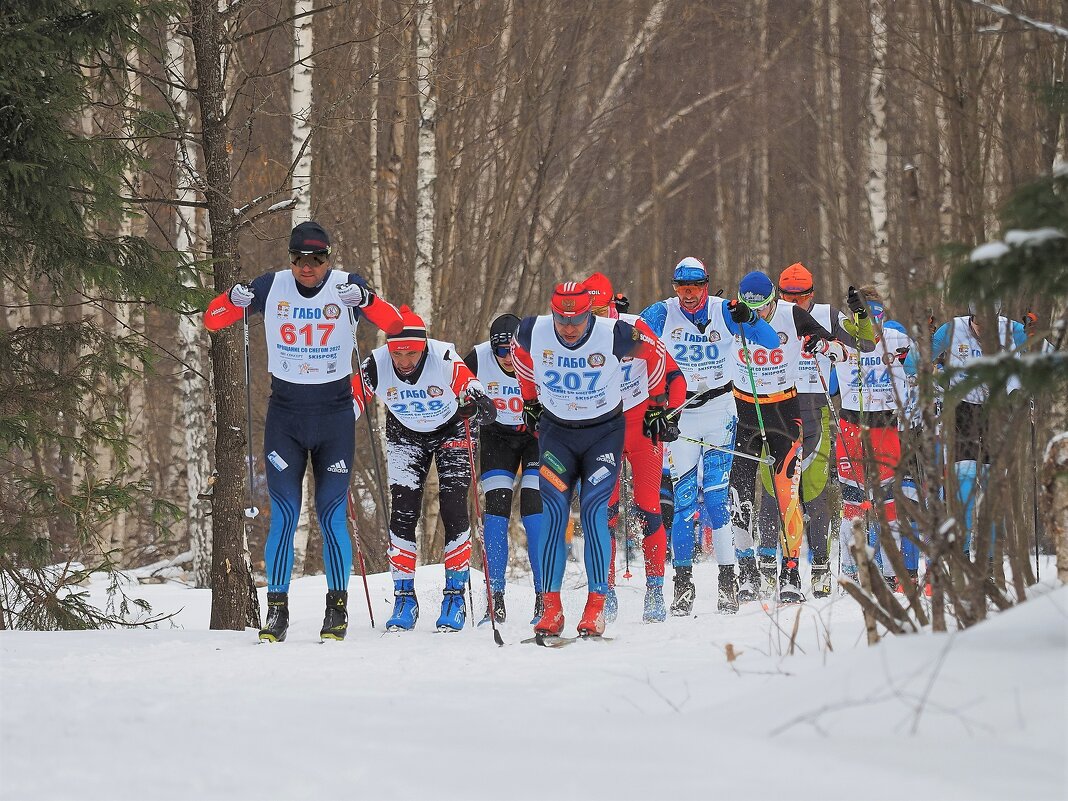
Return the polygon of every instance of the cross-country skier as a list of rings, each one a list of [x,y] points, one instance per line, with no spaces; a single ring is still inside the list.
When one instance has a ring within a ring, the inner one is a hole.
[[[958,496],[964,510],[967,535],[966,549],[970,549],[974,518],[975,502],[981,492],[990,463],[990,456],[987,448],[988,412],[985,405],[989,397],[989,388],[984,385],[973,389],[954,407],[954,449],[949,458],[953,463],[957,478]],[[941,362],[950,375],[949,381],[951,388],[965,378],[968,364],[984,355],[981,325],[973,306],[969,315],[956,317],[937,328],[932,339],[932,358]],[[1002,351],[1018,350],[1026,343],[1027,335],[1023,324],[1001,315],[1000,303],[995,306],[997,331],[993,339]],[[1009,393],[1019,388],[1019,384],[1013,381],[1008,388]]]
[[[695,257],[684,257],[674,269],[672,281],[677,296],[648,306],[640,316],[663,342],[686,378],[688,404],[678,419],[682,437],[669,446],[674,482],[674,520],[671,527],[674,588],[672,615],[690,615],[695,597],[692,569],[698,498],[698,463],[701,459],[704,508],[700,515],[712,525],[715,554],[719,564],[718,609],[726,614],[737,611],[734,540],[731,529],[727,493],[733,455],[726,450],[702,446],[702,442],[728,450],[734,448],[737,419],[732,391],[734,339],[743,326],[748,340],[767,348],[779,345],[775,331],[743,303],[708,296],[709,275],[704,264]]]
[[[566,558],[565,533],[573,491],[579,490],[589,594],[578,628],[580,636],[600,636],[605,629],[603,610],[608,584],[610,545],[607,524],[607,503],[617,480],[624,442],[624,419],[622,413],[621,363],[626,356],[645,361],[651,402],[643,423],[647,436],[658,439],[669,428],[663,349],[626,322],[605,317],[593,317],[591,297],[581,284],[570,282],[556,285],[551,302],[552,314],[523,319],[513,344],[513,362],[525,402],[524,417],[528,425],[538,431],[540,454],[540,487],[543,505],[543,526],[540,551],[545,610],[535,627],[536,637],[560,636],[565,622],[560,593]]]
[[[493,610],[498,623],[506,620],[505,592],[509,547],[508,536],[515,480],[520,475],[520,514],[527,537],[527,547],[535,591],[534,619],[540,616],[543,602],[540,564],[537,557],[542,511],[538,474],[539,456],[537,439],[523,421],[523,400],[512,362],[511,342],[521,319],[511,314],[502,314],[491,323],[489,340],[475,346],[464,360],[497,408],[497,421],[482,426],[479,435],[479,460],[480,482],[485,496],[484,535],[493,601]]]
[[[387,337],[387,344],[372,351],[362,367],[365,390],[383,400],[388,411],[386,426],[387,460],[391,502],[388,557],[394,582],[395,608],[386,625],[388,631],[405,631],[414,628],[420,612],[414,584],[416,561],[416,528],[421,512],[424,488],[432,461],[436,464],[440,488],[440,513],[445,532],[445,586],[440,614],[435,625],[439,631],[459,631],[466,621],[465,588],[469,577],[470,527],[467,503],[471,476],[468,426],[492,422],[496,417],[496,406],[451,344],[428,337],[424,321],[407,307],[402,305],[403,330]],[[361,403],[360,392],[355,393],[357,404]]]
[[[832,363],[826,355],[802,351],[798,371],[797,386],[803,436],[800,493],[806,536],[812,562],[811,581],[813,595],[818,598],[827,597],[831,591],[828,541],[831,519],[828,488],[831,472],[830,468],[831,436],[827,391],[832,375]],[[813,276],[799,261],[783,270],[778,279],[779,296],[810,313],[814,319],[840,341],[852,342],[859,338],[873,343],[874,335],[870,318],[865,313],[859,320],[859,329],[851,320],[828,304],[816,303]],[[761,472],[764,488],[758,526],[761,533],[761,556],[770,556],[774,562],[780,522],[770,483],[770,473],[763,468]],[[859,301],[853,300],[858,312],[862,312]]]
[[[666,618],[666,607],[663,596],[663,586],[666,544],[660,501],[664,443],[674,439],[677,428],[673,425],[660,441],[655,442],[643,434],[644,415],[649,408],[649,395],[645,361],[625,356],[621,361],[623,408],[625,427],[623,455],[631,465],[634,503],[642,532],[646,582],[643,616],[644,622],[660,622]],[[643,320],[636,315],[617,312],[610,280],[601,273],[594,273],[583,284],[591,295],[594,315],[624,320],[652,340],[660,341]],[[615,610],[614,574],[615,528],[618,521],[621,485],[618,480],[610,498],[608,516],[612,547],[609,588],[605,609],[606,622],[613,622]],[[685,402],[686,384],[682,373],[669,355],[665,355],[668,405],[674,409]]]
[[[289,242],[290,268],[261,275],[248,284],[239,283],[213,300],[205,313],[204,325],[215,332],[253,313],[263,314],[272,389],[267,411],[264,436],[271,515],[265,550],[268,614],[259,636],[262,641],[284,642],[289,622],[288,595],[294,553],[293,540],[302,501],[302,484],[309,456],[315,479],[315,503],[323,539],[323,556],[327,581],[326,611],[321,638],[343,640],[347,629],[347,590],[352,554],[346,511],[350,467],[354,459],[355,423],[351,392],[354,317],[363,316],[388,333],[401,330],[399,310],[375,295],[362,277],[330,267],[331,244],[327,232],[315,222],[304,222],[293,228]]]
[[[799,571],[799,555],[804,526],[799,497],[801,438],[801,416],[796,386],[803,349],[840,359],[844,357],[844,347],[804,309],[791,302],[777,300],[773,281],[762,272],[750,272],[739,282],[738,299],[769,323],[777,335],[772,347],[735,338],[733,350],[735,373],[734,393],[738,410],[737,451],[755,455],[760,454],[765,444],[772,459],[772,481],[779,522],[776,539],[782,550],[782,561],[778,576],[779,600],[784,603],[804,602]],[[739,601],[754,600],[758,595],[760,578],[753,552],[753,510],[756,490],[757,462],[747,459],[735,459],[730,476],[733,527],[740,552],[740,576]],[[771,587],[776,585],[775,549],[762,558],[760,568]]]
[[[840,434],[835,444],[836,463],[843,499],[843,532],[852,532],[852,520],[868,517],[869,535],[884,577],[891,588],[896,589],[898,583],[889,560],[882,553],[873,525],[875,521],[869,510],[875,497],[873,490],[876,483],[880,486],[880,502],[895,540],[911,562],[916,554],[909,537],[902,539],[897,517],[894,489],[904,483],[896,478],[901,457],[900,429],[908,425],[911,384],[908,375],[916,372],[909,356],[915,352],[913,342],[898,324],[886,320],[882,298],[875,287],[867,286],[858,290],[868,310],[868,319],[874,321],[877,344],[867,352],[847,348],[847,358],[834,366],[841,395]],[[855,576],[856,568],[848,547],[844,542],[842,549],[843,569],[847,575]]]

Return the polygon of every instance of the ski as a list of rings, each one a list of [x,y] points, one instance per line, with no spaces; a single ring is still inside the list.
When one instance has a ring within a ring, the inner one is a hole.
[[[535,644],[544,647],[556,648],[565,646],[580,641],[612,642],[614,638],[596,635],[569,637],[550,635],[536,635],[533,637],[521,640],[521,644]]]

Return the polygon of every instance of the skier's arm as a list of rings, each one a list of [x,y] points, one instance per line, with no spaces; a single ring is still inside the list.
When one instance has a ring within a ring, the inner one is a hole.
[[[729,332],[734,336],[738,336],[740,330],[744,332],[746,338],[749,342],[771,350],[779,347],[780,343],[776,332],[770,325],[757,314],[752,315],[755,319],[748,323],[736,323],[731,316],[731,301],[723,299],[722,315]]]
[[[449,348],[444,355],[444,360],[452,365],[452,371],[451,388],[457,396],[462,398],[465,394],[473,392],[485,395],[484,387],[470,368],[453,350]]]
[[[357,314],[357,318],[361,315],[365,317],[373,324],[382,330],[388,335],[399,334],[403,329],[403,324],[400,312],[397,308],[380,297],[371,290],[365,279],[355,273],[348,273],[348,283],[357,284],[365,289],[370,298],[366,304],[354,310]]]
[[[657,398],[664,399],[666,376],[666,351],[661,341],[655,337],[642,333],[638,328],[618,319],[615,326],[613,352],[618,359],[628,356],[646,361],[650,399],[655,403]]]
[[[810,313],[799,306],[795,305],[793,309],[793,316],[796,330],[803,341],[803,351],[810,353],[823,353],[838,361],[844,361],[846,357],[845,345],[836,338],[834,334],[823,327]]]
[[[273,283],[274,273],[269,273],[260,276],[247,285],[240,285],[247,291],[251,291],[253,297],[250,303],[245,307],[239,306],[232,301],[231,295],[235,290],[236,286],[217,296],[211,301],[203,317],[204,326],[210,331],[215,332],[227,327],[241,319],[247,310],[248,314],[263,313],[266,299]]]
[[[667,310],[665,302],[661,301],[650,305],[640,313],[639,317],[646,323],[651,331],[658,337],[662,336],[666,322]]]
[[[464,362],[472,373],[476,376],[478,375],[478,363],[477,352],[473,347],[470,352],[464,357]]]
[[[856,350],[867,353],[873,351],[878,338],[870,317],[866,316],[857,320],[847,317],[841,312],[836,313],[832,327],[832,333],[838,341]]]
[[[520,388],[523,401],[533,401],[537,399],[537,387],[535,381],[533,361],[530,352],[533,324],[536,318],[532,317],[522,319],[512,343],[513,366]]]
[[[351,378],[354,401],[354,409],[357,419],[360,417],[374,397],[374,392],[377,385],[377,368],[373,357],[368,356],[364,361],[358,371]]]
[[[932,359],[939,364],[949,348],[952,336],[952,323],[948,322],[943,324],[936,330],[932,336]]]
[[[670,353],[665,353],[666,363],[666,386],[668,398],[668,406],[674,410],[685,404],[687,388],[685,377]]]

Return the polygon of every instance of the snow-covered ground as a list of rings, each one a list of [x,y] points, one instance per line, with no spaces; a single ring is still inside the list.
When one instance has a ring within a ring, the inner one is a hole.
[[[733,618],[714,613],[714,565],[697,566],[698,599],[694,617],[643,626],[641,575],[620,584],[621,614],[608,643],[583,642],[553,650],[524,645],[533,596],[527,582],[509,588],[505,648],[496,648],[487,627],[444,636],[433,632],[443,579],[440,565],[420,569],[417,584],[423,615],[415,633],[384,635],[370,628],[359,578],[351,582],[351,632],[345,643],[318,643],[325,587],[322,577],[301,579],[292,588],[290,635],[283,645],[260,645],[254,632],[209,632],[209,593],[171,584],[133,587],[159,611],[178,613],[158,629],[59,633],[0,632],[0,799],[490,799],[703,798],[726,799],[1063,799],[1068,797],[1068,588],[1038,587],[1035,599],[965,633],[895,638],[867,648],[858,607],[843,597],[775,613],[750,604]],[[380,628],[391,607],[391,583],[382,575],[372,577],[372,598]],[[585,592],[572,565],[565,602],[569,630],[577,622]],[[790,632],[799,613],[795,650],[789,655]]]

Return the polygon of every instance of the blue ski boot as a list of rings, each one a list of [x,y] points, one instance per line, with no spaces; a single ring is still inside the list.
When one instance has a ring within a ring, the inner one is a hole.
[[[439,632],[453,632],[461,630],[464,626],[466,619],[466,605],[464,594],[469,575],[469,570],[447,570],[441,610],[436,626]]]
[[[618,599],[614,588],[609,587],[604,599],[603,613],[605,623],[612,623],[617,619],[618,613]]]
[[[663,595],[663,576],[659,577],[647,577],[647,587],[644,601],[643,622],[664,622],[668,613]]]
[[[414,588],[414,579],[395,580],[395,605],[393,613],[386,623],[386,631],[407,631],[413,629],[419,616],[419,607]]]

